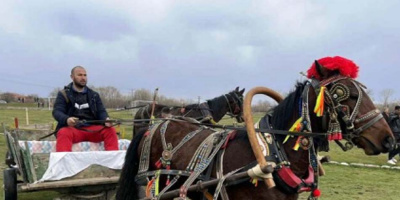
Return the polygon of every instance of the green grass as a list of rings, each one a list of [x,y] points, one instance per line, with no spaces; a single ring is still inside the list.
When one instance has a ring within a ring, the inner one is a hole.
[[[5,104],[0,104],[0,108],[3,107],[1,108],[12,107],[17,107],[26,108],[24,107],[33,108],[37,108],[37,103],[24,103],[13,102]]]
[[[397,184],[400,179],[400,170],[376,169],[350,167],[328,164],[323,165],[328,174],[320,178],[320,186],[322,193],[321,200],[335,200],[339,199],[344,200],[370,200],[381,199],[392,200],[399,199],[398,194]],[[382,165],[387,163],[387,154],[375,156],[366,156],[362,150],[356,148],[348,152],[343,152],[336,144],[332,143],[330,153],[320,153],[326,155],[330,155],[333,160],[341,162],[356,163],[365,163]],[[4,122],[7,126],[12,126],[14,121],[14,117],[18,117],[20,122],[20,126],[24,126],[26,121],[25,114],[25,109],[8,109],[0,106],[0,122]],[[37,110],[32,107],[29,111],[30,124],[50,124],[54,121],[49,110],[45,109]],[[22,193],[18,195],[18,199],[27,200],[50,200],[56,197],[58,193],[49,191],[43,191],[32,193]],[[131,111],[116,112],[109,110],[110,116],[115,119],[133,119]],[[0,134],[0,159],[5,159],[6,146],[4,137]],[[128,125],[124,126],[125,132],[124,138],[131,139],[132,135],[132,127]],[[219,124],[232,124],[232,119],[228,118],[224,118]],[[254,114],[254,121],[260,118],[263,114]],[[307,199],[308,193],[301,194],[301,200]],[[0,168],[5,169],[4,161],[0,160]],[[3,181],[3,174],[0,172],[0,181]],[[3,193],[0,193],[0,199],[3,199]]]
[[[399,200],[398,189],[398,180],[400,177],[400,170],[378,169],[362,168],[333,165],[323,165],[327,173],[325,176],[320,177],[321,200],[376,200],[380,199],[391,200]],[[301,194],[302,200],[306,200],[307,194]]]

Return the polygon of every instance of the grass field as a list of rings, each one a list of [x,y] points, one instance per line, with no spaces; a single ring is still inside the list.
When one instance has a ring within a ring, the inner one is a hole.
[[[373,200],[377,199],[396,200],[400,199],[398,192],[398,185],[400,178],[400,170],[380,169],[350,167],[328,164],[324,164],[327,175],[320,178],[320,186],[322,193],[321,200],[335,200],[339,199],[344,200]],[[387,158],[387,154],[375,156],[366,156],[361,149],[354,149],[349,152],[342,152],[335,144],[331,144],[331,151],[328,153],[320,153],[324,155],[329,154],[333,160],[342,162],[355,163],[365,163],[381,165],[386,164]],[[26,124],[25,110],[22,104],[15,104],[20,109],[0,106],[0,121],[7,126],[13,126],[14,117],[18,117],[20,122],[20,127]],[[51,112],[47,109],[36,109],[33,105],[28,110],[29,116],[29,121],[30,125],[35,124],[49,124],[53,123]],[[18,199],[27,200],[49,200],[56,197],[57,193],[49,191],[42,191],[44,192],[26,193],[18,194]],[[109,113],[112,118],[125,119],[132,119],[132,115],[131,111],[116,112],[109,109]],[[0,159],[4,159],[6,150],[5,140],[2,135],[0,138]],[[124,130],[123,138],[131,139],[132,135],[132,127],[128,126],[123,126],[121,130]],[[232,119],[224,119],[219,123],[224,124],[228,124],[232,123]],[[0,167],[2,170],[6,167],[3,161],[0,160]],[[300,199],[305,200],[308,194],[302,194]],[[253,117],[257,119],[261,117],[261,114],[257,114]],[[0,181],[3,181],[3,174],[0,172]],[[3,193],[0,193],[0,199],[3,199]]]

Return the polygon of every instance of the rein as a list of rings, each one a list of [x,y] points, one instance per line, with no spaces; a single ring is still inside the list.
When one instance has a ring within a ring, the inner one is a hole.
[[[127,107],[126,106],[122,108],[118,108],[114,110],[108,111],[108,113],[117,112],[119,112],[129,110],[140,108],[147,106],[148,105],[139,105],[141,106]]]
[[[243,126],[223,125],[204,123],[196,122],[189,120],[185,120],[185,118],[180,119],[178,118],[156,118],[153,120],[158,121],[169,121],[167,120],[182,122],[188,123],[201,126],[205,126],[215,128],[226,129],[231,130],[244,131],[248,130]],[[319,136],[325,136],[329,135],[327,133],[309,132],[305,133],[305,132],[290,131],[284,130],[276,130],[260,128],[259,128],[254,129],[258,132],[266,132],[274,134],[283,135],[304,136],[310,136],[314,137]],[[150,119],[141,119],[139,120],[81,120],[80,123],[92,124],[99,123],[104,123],[109,122],[111,123],[122,124],[126,122],[133,122],[133,123],[137,122],[150,121]]]

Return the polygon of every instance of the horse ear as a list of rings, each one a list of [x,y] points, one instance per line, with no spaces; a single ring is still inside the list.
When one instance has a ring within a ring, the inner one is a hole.
[[[236,87],[235,91],[238,92],[239,92],[239,87],[240,86]]]
[[[316,70],[318,74],[321,78],[322,80],[325,79],[326,79],[332,76],[340,74],[341,73],[337,70],[329,70],[327,69],[323,66],[316,60],[315,61]]]
[[[324,78],[325,75],[323,73],[324,69],[323,71],[323,66],[321,66],[319,62],[316,60],[315,61],[316,70],[318,74],[321,78]]]
[[[243,95],[245,90],[245,88],[244,88],[240,91],[238,92],[242,95]]]

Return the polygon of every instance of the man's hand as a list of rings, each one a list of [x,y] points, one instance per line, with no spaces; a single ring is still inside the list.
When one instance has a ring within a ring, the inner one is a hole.
[[[79,119],[75,117],[69,117],[67,120],[68,127],[69,126],[75,126],[77,122]]]
[[[110,122],[105,122],[105,126],[107,127],[111,127],[112,125],[112,123]],[[109,116],[108,118],[107,116],[106,120],[110,120]]]

